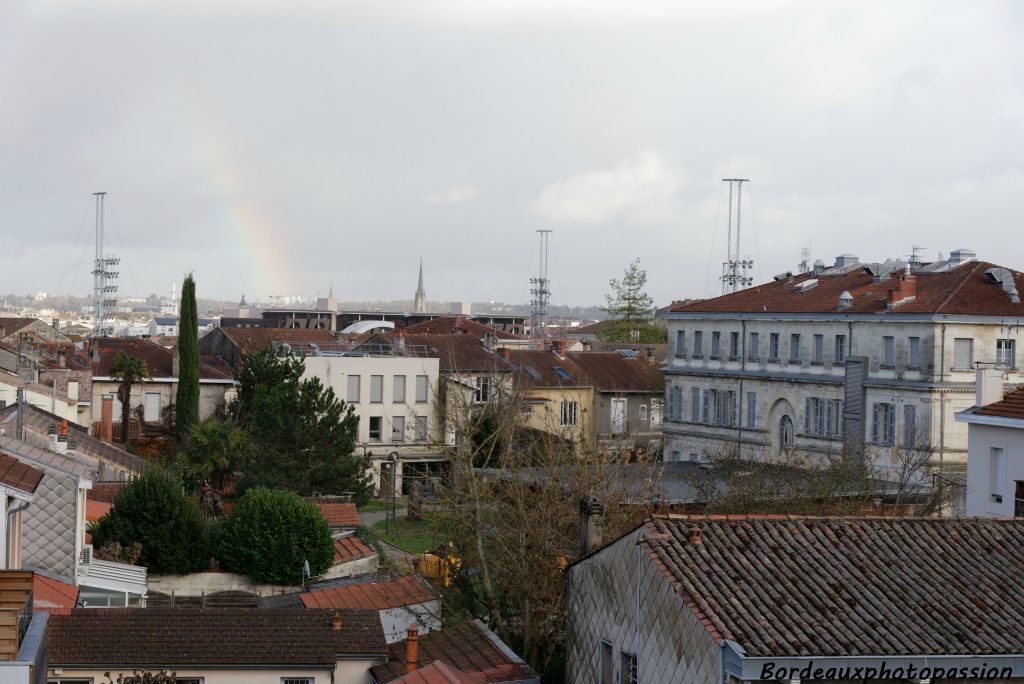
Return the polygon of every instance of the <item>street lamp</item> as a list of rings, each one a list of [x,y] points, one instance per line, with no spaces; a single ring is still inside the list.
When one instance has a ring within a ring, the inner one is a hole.
[[[390,485],[391,504],[386,511],[385,522],[385,528],[386,534],[389,534],[389,525],[388,523],[389,517],[396,520],[395,515],[395,505],[397,474],[397,465],[399,457],[398,452],[392,452],[388,454]]]

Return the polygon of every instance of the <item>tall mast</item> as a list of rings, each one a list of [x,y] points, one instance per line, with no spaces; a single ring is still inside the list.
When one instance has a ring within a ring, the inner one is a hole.
[[[729,183],[728,235],[727,248],[727,257],[723,265],[721,280],[722,284],[722,295],[752,285],[752,279],[748,275],[748,270],[754,263],[747,257],[741,257],[741,222],[742,188],[744,183],[750,183],[749,179],[735,178],[726,178],[721,181]],[[736,228],[735,251],[733,251],[732,226],[734,185],[736,189],[735,211],[736,215]]]
[[[549,237],[553,230],[548,229],[541,229],[536,231],[540,237],[540,246],[538,270],[538,275],[530,279],[531,285],[531,311],[533,334],[534,338],[546,338],[548,334],[547,328],[548,308],[551,293],[548,275],[548,255]]]
[[[97,192],[93,195],[96,199],[95,234],[95,254],[93,274],[94,278],[94,288],[93,305],[94,321],[93,336],[110,335],[113,329],[107,325],[117,301],[113,295],[118,289],[116,285],[112,283],[118,278],[119,272],[108,270],[119,263],[119,258],[106,256],[104,249],[104,208],[105,192]]]

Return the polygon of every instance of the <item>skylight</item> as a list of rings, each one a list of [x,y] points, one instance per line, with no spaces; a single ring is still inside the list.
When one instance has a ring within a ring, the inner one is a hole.
[[[565,369],[561,367],[556,366],[552,368],[556,374],[561,378],[566,380],[571,379],[570,375]]]

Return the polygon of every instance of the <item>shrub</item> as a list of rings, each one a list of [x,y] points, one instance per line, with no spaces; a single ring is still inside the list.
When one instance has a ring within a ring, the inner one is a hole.
[[[115,499],[112,510],[97,523],[93,531],[93,548],[102,548],[115,543],[126,549],[137,543],[142,546],[139,562],[155,574],[181,574],[205,570],[209,565],[209,530],[201,516],[196,501],[185,495],[180,478],[171,471],[151,466],[137,479],[125,485]]]
[[[221,519],[216,536],[216,557],[223,568],[246,575],[255,582],[295,585],[301,581],[304,561],[309,561],[311,575],[318,576],[329,568],[333,559],[333,544],[329,526],[317,507],[289,491],[257,487],[247,491],[228,517]]]

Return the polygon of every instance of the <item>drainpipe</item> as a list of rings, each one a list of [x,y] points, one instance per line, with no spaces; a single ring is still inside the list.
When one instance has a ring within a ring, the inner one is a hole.
[[[945,347],[945,341],[946,325],[944,322],[941,327],[940,360],[940,383],[939,392],[940,414],[940,454],[939,473],[943,473],[944,459],[944,450],[945,402],[945,396],[943,387],[944,379]]]
[[[8,510],[6,516],[6,538],[5,561],[5,569],[10,570],[11,558],[11,531],[12,519],[15,514],[24,511],[30,506],[30,502],[26,501],[20,506]]]

